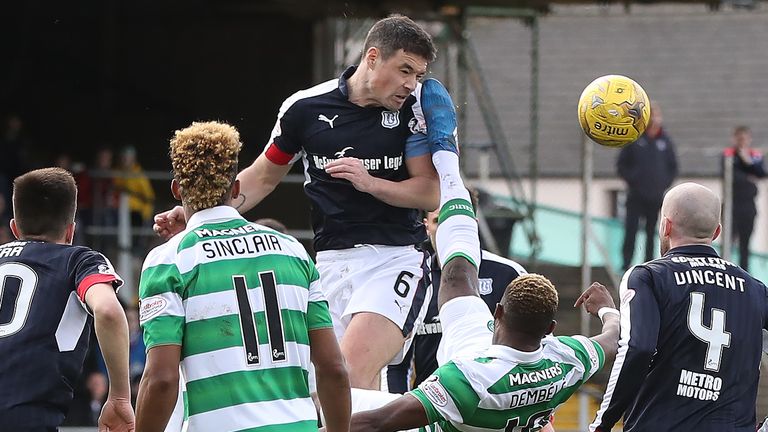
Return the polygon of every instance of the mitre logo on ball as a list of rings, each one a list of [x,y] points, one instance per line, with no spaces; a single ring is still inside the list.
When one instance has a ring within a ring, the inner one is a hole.
[[[650,118],[650,102],[646,93],[638,83],[627,77],[619,75],[606,75],[595,80],[586,87],[581,95],[578,106],[578,119],[583,130],[589,138],[599,144],[610,147],[622,147],[637,140],[644,132]]]

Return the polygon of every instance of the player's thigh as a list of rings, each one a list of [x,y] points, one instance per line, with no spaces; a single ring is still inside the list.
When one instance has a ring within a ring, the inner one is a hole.
[[[328,303],[337,339],[341,338],[351,318],[344,313],[352,295],[355,281],[357,277],[355,269],[359,267],[363,260],[357,257],[354,250],[337,251],[322,251],[317,254],[317,262],[316,266],[320,276],[322,290]]]
[[[353,315],[364,312],[371,312],[387,318],[400,329],[403,336],[410,334],[426,310],[431,292],[425,277],[430,272],[426,254],[411,247],[372,246],[335,252],[333,263],[324,262],[330,254],[324,253],[318,254],[318,268],[321,273],[333,273],[323,279],[324,288],[332,313],[342,327],[347,328]]]
[[[484,301],[479,296],[466,296],[455,298],[445,303],[441,308],[439,313],[442,330],[442,337],[438,347],[437,356],[438,365],[442,365],[453,358],[478,354],[486,350],[491,345],[493,333],[494,318]]]
[[[389,363],[394,355],[401,350],[405,339],[399,327],[389,319],[379,314],[368,312],[361,312],[353,316],[340,343],[341,350],[351,369],[358,368],[363,368],[370,371],[374,374],[378,373],[383,367]]]

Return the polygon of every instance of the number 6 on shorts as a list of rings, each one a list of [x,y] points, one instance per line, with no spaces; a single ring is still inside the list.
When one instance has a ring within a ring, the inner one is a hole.
[[[403,279],[406,277],[410,279],[414,277],[414,274],[408,271],[402,271],[397,278],[394,286],[394,290],[396,294],[403,298],[406,298],[411,288],[409,283]]]

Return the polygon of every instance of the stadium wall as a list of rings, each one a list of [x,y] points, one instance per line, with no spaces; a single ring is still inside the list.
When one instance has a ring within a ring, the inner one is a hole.
[[[579,176],[581,135],[576,116],[576,103],[583,88],[596,77],[614,73],[628,75],[642,84],[651,98],[662,105],[666,128],[679,149],[682,175],[710,177],[719,174],[719,153],[729,144],[733,126],[744,123],[753,129],[755,147],[768,147],[768,87],[765,82],[768,59],[768,10],[734,10],[725,5],[720,11],[710,12],[704,4],[633,5],[630,13],[625,13],[622,6],[557,5],[551,14],[540,18],[539,117],[539,164],[541,176]],[[513,19],[475,17],[468,20],[468,31],[507,135],[517,168],[524,173],[528,170],[531,63],[530,58],[531,31],[522,21]],[[489,139],[471,91],[467,101],[466,145],[485,142]],[[616,150],[595,150],[595,175],[615,177]],[[475,157],[469,150],[465,155],[470,161]]]

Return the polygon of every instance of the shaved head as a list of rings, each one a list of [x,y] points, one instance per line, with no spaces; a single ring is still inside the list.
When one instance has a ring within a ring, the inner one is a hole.
[[[667,192],[662,205],[662,219],[660,229],[660,235],[662,239],[662,254],[666,253],[669,248],[685,244],[711,244],[712,240],[719,234],[720,224],[721,206],[719,197],[708,188],[696,183],[689,182],[678,185]]]

